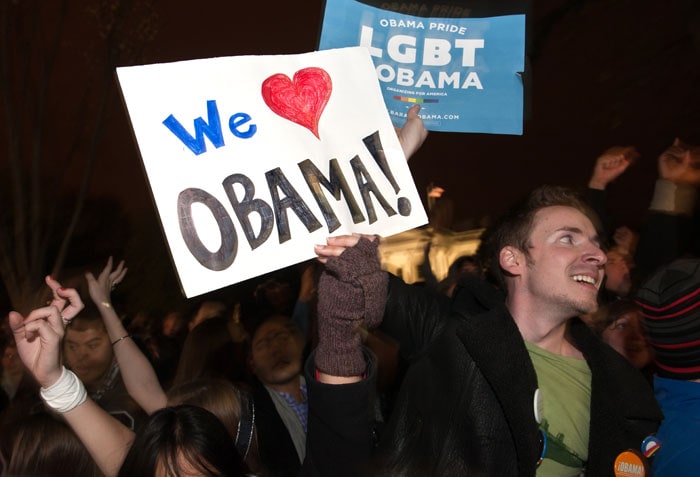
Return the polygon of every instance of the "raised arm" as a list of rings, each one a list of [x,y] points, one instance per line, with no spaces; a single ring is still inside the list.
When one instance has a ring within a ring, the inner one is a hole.
[[[427,137],[428,132],[425,128],[421,118],[418,114],[420,110],[420,105],[416,104],[408,110],[406,121],[401,128],[395,127],[402,148],[407,160],[420,148]]]
[[[60,283],[47,276],[46,283],[53,291],[53,300],[49,306],[33,310],[25,317],[14,311],[9,313],[9,322],[16,342],[19,356],[41,387],[41,395],[47,406],[62,415],[84,445],[106,477],[116,476],[133,439],[133,433],[126,427],[90,400],[83,385],[75,375],[60,364],[61,341],[64,335],[64,325],[72,319],[84,306],[76,290],[61,288]]]
[[[385,281],[377,291],[385,295],[383,315],[371,323],[371,328],[381,325],[381,329],[399,342],[402,355],[409,357],[425,348],[430,341],[438,335],[449,317],[450,309],[450,301],[448,297],[434,292],[428,291],[424,288],[405,284],[402,280],[384,272],[380,272],[388,278],[388,287]],[[318,245],[315,250],[321,262],[325,263],[332,257],[339,257],[348,249],[355,247],[362,237],[373,240],[372,236],[347,235],[328,238],[326,245]],[[378,269],[379,265],[376,246],[372,251]],[[319,301],[323,292],[319,284]],[[346,282],[349,278],[340,278]]]
[[[607,242],[612,228],[612,221],[608,215],[607,210],[607,199],[606,192],[607,186],[625,172],[630,165],[637,159],[639,155],[635,148],[631,146],[614,146],[604,151],[596,160],[588,185],[586,197],[589,206],[598,214],[605,232],[604,237]]]
[[[608,184],[624,173],[629,166],[639,157],[639,154],[633,146],[613,146],[602,153],[597,159],[590,179],[589,180],[588,187],[592,189],[605,190]]]
[[[386,297],[387,274],[381,270],[377,253],[378,237],[344,236],[328,240],[328,245],[315,247],[320,260],[325,266],[318,284],[318,344],[305,366],[309,396],[309,409],[306,456],[302,468],[302,476],[336,475],[341,476],[362,475],[369,460],[372,446],[372,430],[371,395],[376,377],[376,365],[371,354],[363,350],[360,327],[374,328],[381,321]]]
[[[121,375],[128,393],[146,413],[151,414],[167,405],[167,398],[149,361],[129,335],[111,303],[111,291],[114,286],[122,281],[127,271],[122,260],[117,266],[113,268],[113,260],[110,256],[105,266],[97,278],[91,272],[85,273],[91,298],[97,307],[101,315],[113,346],[114,353],[119,364]]]
[[[359,381],[366,370],[366,364],[362,350],[360,327],[375,328],[381,321],[386,301],[387,273],[381,270],[377,252],[378,238],[374,237],[347,236],[343,238],[329,239],[329,245],[325,247],[317,247],[317,254],[326,267],[319,280],[318,310],[318,327],[319,343],[316,349],[316,365],[319,371],[319,379],[323,382],[334,384],[354,382]]]
[[[635,261],[643,278],[647,274],[651,273],[658,267],[692,250],[695,230],[693,220],[693,216],[697,199],[697,189],[700,185],[700,160],[694,148],[676,139],[673,144],[661,153],[658,159],[659,176],[656,182],[652,200],[640,236]]]

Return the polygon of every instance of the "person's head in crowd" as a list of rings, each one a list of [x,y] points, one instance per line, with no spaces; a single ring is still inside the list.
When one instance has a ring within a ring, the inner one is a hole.
[[[41,476],[46,477],[62,477],[71,475],[89,477],[102,475],[97,466],[79,439],[67,425],[47,412],[41,412],[27,416],[17,423],[13,432],[11,452],[7,459],[8,463],[5,475],[9,477]]]
[[[178,336],[184,332],[187,328],[187,325],[185,315],[179,310],[171,310],[164,315],[161,325],[161,334],[166,337],[173,338]]]
[[[245,346],[238,346],[234,341],[229,330],[229,317],[217,317],[205,320],[189,332],[185,340],[175,376],[173,385],[178,385],[198,378],[209,377],[225,379],[231,381],[245,380],[245,358],[240,355],[245,354]]]
[[[631,256],[625,251],[617,247],[612,247],[606,252],[607,260],[605,267],[605,278],[604,287],[607,292],[617,297],[627,297],[631,291],[632,283],[631,273],[633,266],[633,261]]]
[[[261,382],[272,387],[279,386],[284,386],[298,380],[302,370],[304,340],[298,328],[291,319],[285,316],[277,315],[264,320],[257,326],[252,335],[251,344],[250,361],[253,372]]]
[[[63,340],[63,354],[66,366],[72,370],[85,385],[88,390],[93,390],[101,384],[107,375],[111,368],[114,357],[110,339],[98,310],[91,302],[87,300],[84,310],[74,318],[66,328]]]
[[[138,311],[124,322],[127,330],[132,336],[137,336],[143,338],[150,336],[154,332],[153,325],[154,320],[149,311],[142,310]]]
[[[0,375],[3,379],[3,381],[10,380],[13,384],[17,385],[24,374],[24,367],[17,353],[17,348],[13,338],[6,338],[0,342],[0,352],[2,368]]]
[[[140,476],[170,477],[193,476],[244,476],[245,472],[242,460],[237,452],[233,452],[234,444],[233,439],[223,424],[215,415],[201,407],[188,405],[181,405],[161,409],[152,414],[136,436],[119,472],[119,476],[127,477]]]
[[[639,369],[644,369],[653,363],[654,355],[641,321],[640,307],[630,300],[621,299],[602,306],[594,313],[588,316],[587,322],[599,337]]]
[[[662,267],[647,280],[636,293],[636,301],[642,309],[643,323],[652,347],[655,352],[656,374],[663,378],[700,382],[700,259],[678,259]]]
[[[568,313],[573,316],[597,310],[597,291],[602,281],[604,274],[602,269],[606,259],[599,242],[599,221],[594,211],[574,192],[566,188],[555,186],[541,186],[528,195],[526,199],[518,203],[482,235],[478,256],[489,278],[507,291],[510,300],[514,291],[525,292],[530,296],[556,305],[558,313]]]
[[[204,300],[199,306],[196,312],[188,324],[188,328],[191,330],[200,324],[207,320],[225,315],[226,308],[226,304],[220,301],[212,300]]]
[[[457,283],[461,277],[468,274],[472,274],[476,276],[481,276],[481,273],[478,264],[477,258],[473,255],[465,255],[457,258],[449,267],[447,276],[438,285],[438,291],[448,296],[452,296]]]
[[[259,317],[263,319],[269,316],[278,315],[291,316],[296,301],[296,297],[291,283],[277,276],[273,276],[265,280],[257,286],[254,292],[255,302]]]
[[[201,407],[213,413],[224,425],[235,442],[236,448],[244,461],[249,471],[255,474],[260,473],[261,469],[255,426],[255,408],[252,398],[249,394],[232,383],[221,379],[204,378],[184,383],[169,389],[167,393],[169,406],[185,404]]]

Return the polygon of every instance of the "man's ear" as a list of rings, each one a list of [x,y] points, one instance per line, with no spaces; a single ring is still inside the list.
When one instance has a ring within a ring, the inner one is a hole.
[[[499,264],[502,270],[507,274],[513,276],[517,276],[521,274],[521,270],[525,265],[525,258],[522,252],[513,246],[507,246],[502,248],[499,254]]]

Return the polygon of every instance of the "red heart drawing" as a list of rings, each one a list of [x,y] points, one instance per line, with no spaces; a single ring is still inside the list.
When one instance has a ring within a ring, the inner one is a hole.
[[[318,124],[323,111],[330,97],[332,89],[332,83],[329,75],[325,70],[315,67],[309,67],[296,72],[292,80],[287,76],[281,73],[270,76],[262,84],[262,95],[265,102],[272,111],[278,115],[310,130],[316,137],[320,139],[318,132]]]

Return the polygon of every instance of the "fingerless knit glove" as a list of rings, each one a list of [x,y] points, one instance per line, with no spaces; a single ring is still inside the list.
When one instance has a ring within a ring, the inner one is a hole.
[[[319,342],[316,352],[316,368],[323,372],[335,376],[359,376],[365,371],[366,366],[361,347],[361,340],[358,328],[364,324],[367,328],[376,327],[382,320],[386,301],[388,278],[387,273],[381,270],[377,251],[379,239],[372,241],[362,237],[356,246],[346,249],[340,256],[328,259],[325,269],[320,278],[318,297],[318,326]]]

